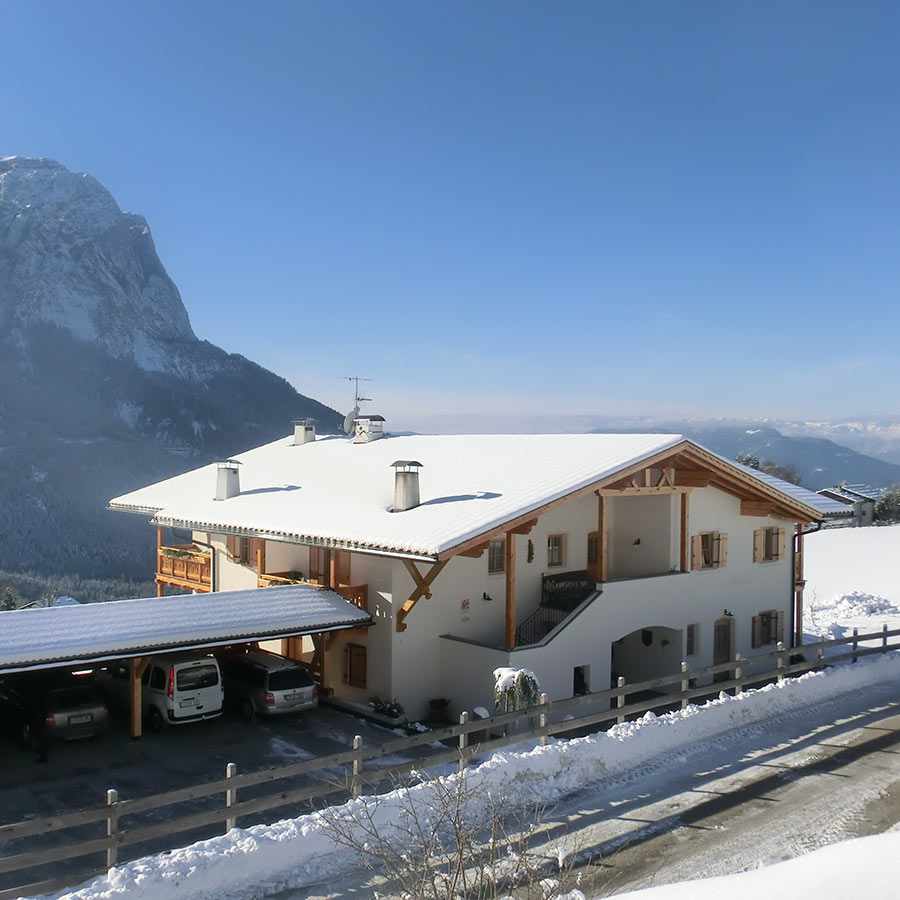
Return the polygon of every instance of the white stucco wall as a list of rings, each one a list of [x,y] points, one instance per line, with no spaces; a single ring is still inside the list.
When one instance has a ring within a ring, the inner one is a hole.
[[[609,519],[607,523],[607,532],[609,536],[608,559],[608,579],[615,579],[665,573],[678,563],[680,557],[674,552],[672,507],[681,500],[677,495],[666,494],[653,496],[613,498],[608,504]]]

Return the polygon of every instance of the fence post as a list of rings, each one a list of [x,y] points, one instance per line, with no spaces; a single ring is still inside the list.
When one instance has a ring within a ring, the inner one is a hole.
[[[108,807],[106,832],[108,838],[115,838],[118,832],[118,812],[117,808],[118,800],[118,794],[116,789],[107,789],[107,807]],[[113,841],[107,846],[107,868],[108,870],[114,867],[117,861],[117,844]]]
[[[458,771],[462,774],[467,764],[467,751],[469,735],[467,731],[461,731],[458,737],[458,748],[459,752]],[[466,710],[459,714],[459,725],[464,726],[469,722],[469,714]]]
[[[540,746],[546,746],[548,741],[547,731],[548,725],[548,719],[549,701],[547,693],[542,693],[540,696],[541,711],[539,715],[540,737]]]
[[[819,635],[819,641],[817,651],[817,658],[821,661],[824,657],[824,642],[825,640],[824,635]]]
[[[624,692],[617,697],[617,708],[622,709],[625,704],[625,696]],[[625,679],[623,676],[619,676],[617,680],[617,688],[624,688],[625,684]],[[624,714],[619,714],[617,717],[617,724],[622,724],[625,720]]]
[[[226,809],[236,805],[237,799],[237,788],[230,788],[226,790]],[[237,773],[237,765],[229,762],[226,766],[226,779],[232,779]],[[227,816],[225,821],[226,829],[226,834],[232,829],[236,827],[236,817],[232,816]]]
[[[776,649],[778,654],[777,659],[777,679],[780,684],[784,679],[784,674],[783,670],[784,666],[784,644],[779,640],[776,645]]]
[[[681,661],[681,668],[682,677],[681,682],[681,708],[684,709],[688,706],[688,700],[687,693],[689,689],[689,679],[687,675],[688,671],[688,665],[685,661]]]
[[[853,630],[852,646],[853,650],[853,654],[852,662],[856,664],[858,660],[856,653],[858,648],[858,628],[854,627]]]
[[[362,763],[358,754],[352,761],[351,796],[356,799],[361,795],[361,777]],[[354,751],[358,751],[362,749],[363,740],[361,735],[354,735],[352,747]]]
[[[735,658],[734,677],[736,681],[735,689],[735,696],[742,694],[743,667],[742,663],[743,659],[741,652],[737,651],[735,654]]]
[[[887,638],[888,626],[885,622],[882,627],[882,653],[886,652],[887,648],[888,636]]]

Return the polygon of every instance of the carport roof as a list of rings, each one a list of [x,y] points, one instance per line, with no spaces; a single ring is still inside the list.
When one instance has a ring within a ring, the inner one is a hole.
[[[101,603],[0,612],[0,670],[10,671],[95,662],[174,650],[220,646],[237,642],[268,639],[367,626],[373,622],[368,614],[333,591],[309,585],[293,585],[268,588],[126,600]]]

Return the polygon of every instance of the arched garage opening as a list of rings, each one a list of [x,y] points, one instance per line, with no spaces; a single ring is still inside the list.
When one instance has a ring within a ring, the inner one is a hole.
[[[650,626],[634,630],[611,644],[611,685],[615,687],[618,677],[624,677],[626,684],[633,684],[678,673],[682,659],[682,631],[662,626]],[[676,683],[661,689],[660,693],[680,690]]]

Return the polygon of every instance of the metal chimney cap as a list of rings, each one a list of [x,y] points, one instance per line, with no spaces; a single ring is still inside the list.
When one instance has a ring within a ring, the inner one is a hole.
[[[225,459],[227,460],[218,461],[216,465],[221,468],[233,468],[242,464],[240,461],[233,459]]]
[[[305,417],[292,420],[292,425],[309,425],[317,423],[317,419],[310,417]]]
[[[389,465],[395,468],[409,468],[416,467],[421,468],[425,466],[421,462],[413,460],[398,460]]]
[[[354,421],[379,421],[383,422],[386,421],[384,417],[380,415],[376,414],[370,415],[359,415],[354,418]]]

